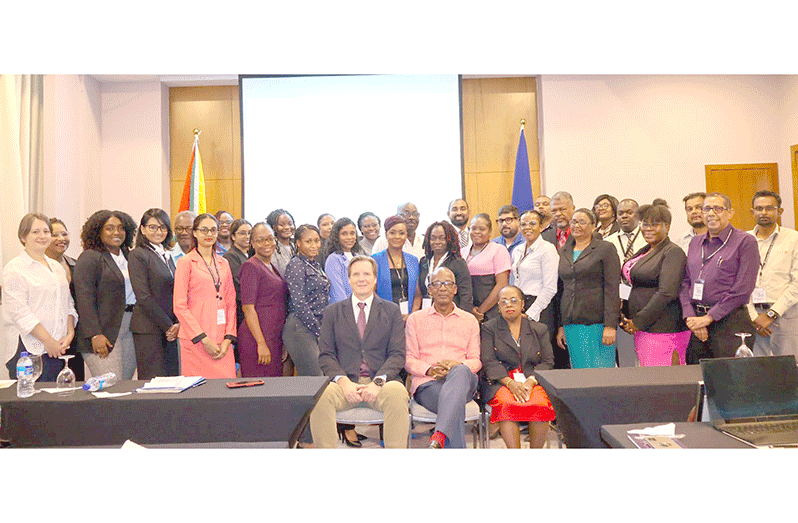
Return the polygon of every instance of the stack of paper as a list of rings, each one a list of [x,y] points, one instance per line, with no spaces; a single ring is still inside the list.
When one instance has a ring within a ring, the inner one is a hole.
[[[204,382],[206,378],[199,376],[186,377],[184,376],[174,376],[172,377],[157,377],[152,379],[140,388],[136,389],[136,392],[145,393],[179,393],[189,388],[194,387]]]

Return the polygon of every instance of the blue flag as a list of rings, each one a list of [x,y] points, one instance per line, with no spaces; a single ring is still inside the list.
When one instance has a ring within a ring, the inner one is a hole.
[[[512,196],[512,205],[518,208],[520,212],[534,209],[534,198],[532,193],[529,163],[526,143],[523,129],[522,127],[517,153],[515,167]]]

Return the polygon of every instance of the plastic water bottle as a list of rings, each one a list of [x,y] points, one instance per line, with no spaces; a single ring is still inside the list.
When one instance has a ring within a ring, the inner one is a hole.
[[[109,372],[99,376],[93,377],[86,381],[82,387],[84,390],[92,392],[104,389],[114,385],[118,381],[115,373]]]
[[[29,356],[28,352],[23,351],[17,363],[17,396],[21,398],[26,398],[31,396],[35,393],[34,386],[35,381],[34,376],[33,361]]]

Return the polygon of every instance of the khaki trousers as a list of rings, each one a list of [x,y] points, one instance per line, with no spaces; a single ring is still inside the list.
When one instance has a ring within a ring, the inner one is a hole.
[[[338,442],[336,427],[336,412],[360,406],[366,406],[384,413],[384,436],[386,448],[407,448],[409,425],[409,413],[408,409],[409,397],[406,389],[403,384],[397,381],[387,381],[373,403],[363,402],[356,404],[349,403],[345,397],[342,388],[336,383],[329,383],[310,415],[310,426],[315,448],[337,448]],[[358,383],[367,384],[371,381],[367,378],[362,378]]]

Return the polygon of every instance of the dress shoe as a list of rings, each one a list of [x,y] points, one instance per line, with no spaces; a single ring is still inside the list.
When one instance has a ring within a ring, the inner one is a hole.
[[[428,448],[431,449],[441,449],[443,448],[441,444],[437,441],[434,440],[430,441]]]
[[[362,448],[362,443],[358,438],[354,441],[349,440],[346,436],[346,428],[340,428],[338,432],[339,432],[339,436],[342,442],[344,442],[347,446],[357,448]]]

